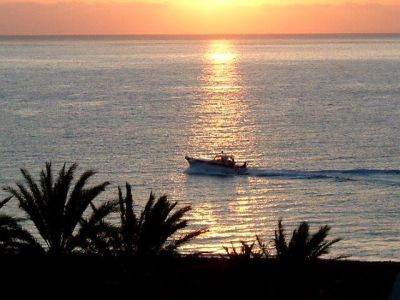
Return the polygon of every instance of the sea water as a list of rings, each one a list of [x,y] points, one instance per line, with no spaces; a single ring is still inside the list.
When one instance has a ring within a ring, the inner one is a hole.
[[[152,191],[158,195],[166,194],[180,205],[192,205],[192,210],[187,216],[191,229],[208,228],[208,232],[187,245],[183,250],[219,253],[231,242],[252,241],[256,234],[268,241],[272,239],[278,220],[282,219],[288,233],[302,221],[310,222],[312,231],[325,224],[332,226],[331,238],[340,237],[344,239],[332,249],[332,255],[349,255],[353,259],[376,260],[400,260],[400,36],[244,36],[234,37],[0,37],[0,186],[12,185],[21,178],[19,168],[24,167],[36,176],[47,161],[52,161],[55,168],[60,168],[64,162],[79,162],[81,172],[87,168],[99,171],[91,183],[109,180],[113,184],[99,198],[98,202],[117,198],[117,186],[128,182],[133,185],[134,198],[139,211]],[[222,151],[235,155],[237,162],[248,161],[249,174],[241,176],[213,174],[206,169],[195,172],[188,170],[185,155],[210,158]],[[2,212],[22,216],[15,202],[11,202]],[[4,198],[7,194],[1,190],[0,197]]]

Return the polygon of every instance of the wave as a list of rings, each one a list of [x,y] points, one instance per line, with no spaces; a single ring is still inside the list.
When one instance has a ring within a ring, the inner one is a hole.
[[[357,169],[335,170],[278,170],[259,168],[249,168],[247,174],[236,174],[232,171],[206,166],[195,166],[187,169],[187,174],[211,176],[237,176],[258,177],[262,177],[274,179],[299,179],[320,180],[329,179],[339,181],[360,181],[360,180],[384,183],[391,185],[400,185],[400,170],[394,169]]]
[[[393,170],[371,169],[361,169],[339,170],[319,170],[315,171],[297,170],[270,170],[266,169],[251,168],[249,171],[249,175],[257,177],[280,177],[303,178],[315,179],[332,178],[348,176],[377,176],[375,175],[384,176],[400,176],[400,170]]]

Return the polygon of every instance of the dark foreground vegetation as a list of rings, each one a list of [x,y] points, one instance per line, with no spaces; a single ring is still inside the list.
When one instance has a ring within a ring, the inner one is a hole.
[[[97,198],[110,183],[106,182],[88,187],[88,181],[96,173],[87,171],[74,181],[77,165],[63,166],[55,177],[51,166],[49,162],[36,181],[27,170],[22,170],[23,181],[3,189],[10,195],[0,202],[0,286],[3,293],[11,292],[16,295],[25,295],[43,297],[115,297],[128,294],[130,299],[378,299],[388,299],[396,276],[400,271],[400,263],[342,261],[343,256],[325,260],[321,259],[340,238],[328,239],[330,226],[323,226],[312,233],[307,222],[303,222],[288,236],[280,219],[274,237],[269,240],[256,236],[253,242],[241,242],[240,246],[224,247],[226,255],[217,257],[206,257],[200,254],[180,255],[179,248],[198,236],[205,233],[207,229],[187,230],[188,222],[184,218],[190,207],[177,207],[177,202],[170,202],[166,196],[156,198],[152,193],[141,211],[135,206],[129,183],[124,189],[119,188],[115,199],[98,203]],[[19,218],[5,214],[3,207],[13,201],[17,204],[26,217]],[[26,228],[28,220],[36,233]]]
[[[311,299],[364,299],[387,300],[395,278],[400,269],[400,263],[382,263],[320,260],[303,264],[286,264],[276,260],[259,260],[240,261],[218,258],[184,257],[123,258],[119,257],[108,258],[96,256],[40,257],[28,257],[24,256],[8,257],[0,256],[1,273],[0,277],[2,293],[9,291],[17,295],[28,294],[38,296],[50,295],[76,297],[90,296],[90,298],[102,296],[114,299],[119,296],[128,295],[128,299]]]

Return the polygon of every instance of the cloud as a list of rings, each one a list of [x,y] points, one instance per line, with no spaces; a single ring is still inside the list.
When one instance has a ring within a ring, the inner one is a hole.
[[[69,34],[73,35],[84,34],[210,34],[227,33],[231,34],[258,33],[343,33],[350,32],[354,33],[365,32],[369,33],[384,32],[400,33],[400,23],[398,19],[400,15],[400,6],[347,4],[339,5],[287,5],[283,6],[265,5],[257,8],[251,7],[238,9],[234,7],[226,7],[220,10],[206,10],[192,9],[167,2],[142,3],[138,2],[130,3],[72,3],[61,2],[44,4],[34,3],[16,3],[0,4],[0,35],[56,35]]]

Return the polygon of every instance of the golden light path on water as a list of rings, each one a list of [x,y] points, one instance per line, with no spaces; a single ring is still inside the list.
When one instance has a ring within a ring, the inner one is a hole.
[[[197,123],[193,126],[191,138],[189,142],[193,149],[198,149],[199,155],[210,155],[210,153],[218,153],[222,150],[232,152],[239,156],[244,153],[236,153],[243,145],[250,142],[249,137],[244,135],[243,129],[242,125],[248,113],[248,108],[244,100],[245,89],[242,83],[242,78],[237,66],[239,57],[233,44],[229,41],[211,41],[205,54],[202,73],[199,79],[202,87],[202,98],[197,108],[199,117]]]
[[[203,68],[199,80],[201,84],[201,98],[195,110],[198,117],[196,122],[193,126],[189,140],[190,148],[195,150],[197,156],[209,157],[214,154],[224,151],[235,155],[237,161],[248,160],[250,154],[255,152],[255,127],[250,115],[246,95],[246,89],[239,66],[241,56],[233,42],[225,40],[210,41],[203,59]],[[190,215],[191,224],[199,226],[204,225],[210,230],[185,247],[188,252],[192,249],[215,253],[220,253],[224,251],[222,247],[232,241],[251,240],[257,232],[258,226],[267,222],[268,217],[261,213],[267,205],[273,205],[273,200],[270,204],[265,204],[265,194],[269,191],[265,189],[260,190],[256,189],[258,179],[245,176],[240,178],[199,178],[188,176],[188,181],[195,181],[198,186],[205,184],[204,190],[208,192],[203,202],[196,202]],[[188,189],[186,199],[195,199],[197,195],[192,195]],[[215,191],[210,191],[206,184],[212,184]],[[255,222],[254,217],[255,213],[262,216]],[[228,184],[224,184],[224,180],[233,181]]]

